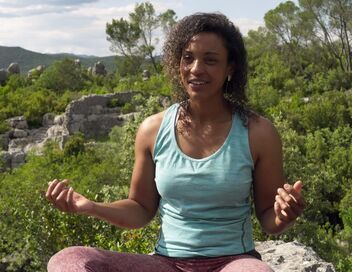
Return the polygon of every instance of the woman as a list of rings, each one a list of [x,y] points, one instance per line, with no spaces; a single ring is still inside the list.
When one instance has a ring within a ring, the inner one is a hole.
[[[48,271],[240,271],[272,271],[260,258],[254,247],[250,217],[250,190],[252,186],[256,214],[264,231],[271,234],[278,234],[291,226],[304,209],[304,202],[301,192],[302,183],[298,181],[292,186],[284,183],[282,164],[282,150],[279,136],[273,125],[266,119],[250,111],[246,103],[245,89],[247,81],[247,66],[246,53],[240,32],[224,15],[218,14],[199,13],[183,18],[171,32],[164,46],[164,65],[179,94],[179,103],[173,105],[164,111],[149,117],[142,123],[136,135],[135,150],[135,161],[128,198],[111,203],[96,203],[75,192],[66,179],[62,181],[55,180],[50,183],[45,196],[61,211],[90,215],[110,222],[121,228],[141,228],[151,221],[159,208],[161,223],[160,237],[155,247],[155,254],[151,255],[117,253],[85,247],[73,247],[62,250],[51,258],[48,265]]]

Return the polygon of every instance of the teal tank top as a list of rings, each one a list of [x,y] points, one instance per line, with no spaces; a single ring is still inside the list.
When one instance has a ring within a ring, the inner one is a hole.
[[[233,115],[231,129],[224,143],[216,152],[209,156],[201,159],[195,159],[183,153],[177,143],[175,133],[175,124],[179,107],[179,104],[174,104],[166,110],[156,138],[153,156],[155,167],[155,181],[160,198],[159,209],[161,221],[161,226],[159,238],[155,247],[155,253],[172,257],[210,257],[240,254],[254,249],[252,234],[250,192],[252,181],[253,162],[249,148],[248,131],[237,114]]]

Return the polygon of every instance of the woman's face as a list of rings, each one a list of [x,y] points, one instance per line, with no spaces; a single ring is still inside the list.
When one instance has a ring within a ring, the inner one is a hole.
[[[228,63],[228,53],[223,40],[221,37],[214,33],[208,32],[202,32],[194,36],[193,36],[187,46],[183,50],[180,63],[180,74],[182,83],[191,100],[192,99],[210,99],[216,96],[223,96],[223,90],[222,90],[225,80],[227,80],[228,75],[232,75],[232,65]]]

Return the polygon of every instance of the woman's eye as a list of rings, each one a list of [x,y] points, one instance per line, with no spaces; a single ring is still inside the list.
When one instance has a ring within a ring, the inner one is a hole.
[[[217,63],[217,60],[215,59],[207,59],[206,58],[205,63],[212,65]]]
[[[189,55],[184,55],[182,58],[185,63],[188,63],[192,62],[192,57]]]

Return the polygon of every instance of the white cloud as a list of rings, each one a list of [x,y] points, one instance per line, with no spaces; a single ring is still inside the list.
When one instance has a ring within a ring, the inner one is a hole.
[[[71,11],[79,8],[80,6],[85,4],[97,2],[99,0],[80,0],[76,1],[62,0],[50,0],[44,1],[40,0],[24,1],[15,0],[11,1],[0,0],[0,17],[16,17],[31,16],[49,13],[62,13]]]
[[[83,4],[88,3],[98,2],[100,0],[73,0],[75,1],[69,0],[19,0],[12,0],[11,2],[7,0],[0,0],[0,2],[1,6],[14,7],[23,7],[35,5],[43,5],[58,6],[67,5],[65,6],[79,5]]]
[[[0,45],[11,46],[20,46],[27,49],[39,52],[52,53],[64,52],[69,53],[104,56],[113,54],[109,49],[110,44],[106,39],[106,35],[105,31],[106,23],[114,19],[123,17],[127,19],[130,12],[133,12],[136,3],[128,0],[106,0],[102,1],[92,0],[46,0],[48,1],[36,0],[27,1],[21,0],[0,0]],[[151,1],[155,9],[157,14],[172,8],[180,18],[184,16],[177,11],[188,7],[183,0],[155,0]],[[250,29],[255,29],[264,24],[260,21],[242,18],[232,18],[232,20],[240,29],[245,36]],[[155,35],[159,37],[160,41],[156,49],[159,54],[164,39],[159,32]],[[138,0],[138,4],[144,0]]]
[[[265,22],[256,20],[245,18],[236,18],[232,19],[232,21],[240,30],[242,34],[242,35],[246,36],[250,29],[251,30],[257,30],[259,27],[264,25],[264,23]]]

